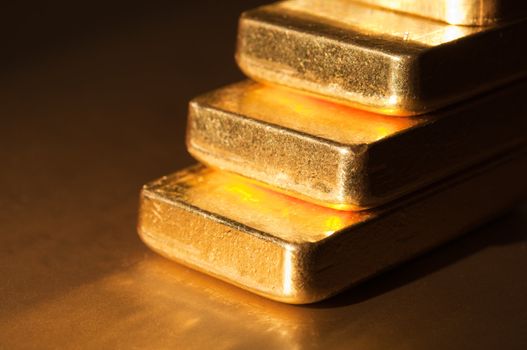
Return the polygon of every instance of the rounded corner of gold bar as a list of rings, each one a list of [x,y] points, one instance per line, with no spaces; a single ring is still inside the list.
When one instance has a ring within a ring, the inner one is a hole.
[[[250,25],[250,22],[254,20],[254,16],[255,12],[259,12],[259,8],[254,8],[242,12],[238,18],[238,27],[237,38],[240,39],[240,38],[243,33],[245,28]]]
[[[313,287],[313,283],[314,275],[308,275],[304,278],[290,281],[290,285],[288,290],[281,289],[279,293],[268,294],[268,292],[260,291],[253,291],[262,296],[275,301],[293,305],[304,305],[317,303],[327,299],[339,293],[342,289],[335,289],[330,290]]]
[[[139,218],[136,230],[138,238],[139,236],[140,241],[144,243],[148,248],[158,252],[158,250],[150,244],[150,239],[149,241],[148,236],[145,232],[142,226],[141,222],[141,218]]]
[[[293,295],[282,295],[278,296],[274,295],[262,294],[261,295],[269,299],[279,302],[287,304],[296,305],[303,305],[314,304],[320,302],[329,298],[335,294],[331,294],[321,293],[314,291],[301,291]]]
[[[185,136],[185,146],[188,153],[193,157],[199,160],[198,156],[199,154],[195,146],[193,136],[193,128],[191,127],[191,123],[189,122]],[[190,121],[190,116],[189,119]]]
[[[403,118],[414,117],[428,113],[432,112],[442,107],[440,106],[432,106],[426,103],[422,103],[418,99],[412,98],[404,98],[394,106],[382,107],[377,108],[375,112],[385,115],[395,117],[399,117]]]
[[[139,204],[140,210],[142,206],[144,201],[147,200],[148,196],[148,192],[149,193],[151,189],[153,184],[152,182],[149,182],[142,185],[139,191]],[[139,213],[141,214],[141,210]]]
[[[191,99],[188,103],[188,114],[190,115],[193,110],[198,107],[202,99],[202,95],[195,97]]]
[[[239,42],[235,53],[234,56],[235,61],[238,67],[243,74],[251,80],[265,83],[267,82],[260,80],[257,74],[253,74],[253,70],[248,62],[248,60],[245,54],[241,48],[240,50],[240,45]]]

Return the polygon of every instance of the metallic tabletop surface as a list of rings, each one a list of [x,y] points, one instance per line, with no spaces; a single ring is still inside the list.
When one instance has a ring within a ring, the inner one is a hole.
[[[57,348],[130,349],[242,349],[246,348],[307,349],[318,348],[389,349],[524,349],[527,344],[527,278],[527,207],[520,208],[453,242],[328,301],[307,307],[291,306],[269,301],[161,258],[144,246],[136,234],[138,194],[143,183],[193,163],[185,151],[184,136],[187,102],[195,95],[241,78],[232,59],[237,16],[241,10],[255,6],[257,1],[221,3],[206,1],[205,11],[202,3],[186,4],[183,10],[172,4],[159,3],[146,10],[128,12],[122,21],[107,21],[88,34],[76,32],[57,38],[44,49],[29,48],[32,43],[27,33],[15,38],[22,41],[6,47],[20,49],[25,57],[7,62],[0,71],[0,159],[2,163],[0,213],[0,349],[53,349]],[[198,23],[207,23],[201,30],[187,29]]]

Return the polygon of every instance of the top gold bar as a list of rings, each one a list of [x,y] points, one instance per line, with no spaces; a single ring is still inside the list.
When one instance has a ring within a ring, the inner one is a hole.
[[[289,0],[261,7],[244,13],[240,20],[236,58],[240,67],[250,77],[259,81],[277,84],[320,96],[358,108],[384,114],[403,116],[423,114],[467,98],[526,75],[527,69],[524,53],[527,34],[527,19],[486,27],[462,27],[367,6],[344,0]]]
[[[437,20],[451,24],[473,26],[480,26],[491,25],[503,21],[518,18],[527,14],[527,1],[523,0],[353,0],[357,2],[389,9],[401,12]]]

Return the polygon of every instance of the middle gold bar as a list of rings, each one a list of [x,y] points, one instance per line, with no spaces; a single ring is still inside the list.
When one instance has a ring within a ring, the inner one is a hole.
[[[411,118],[398,118],[372,113],[294,93],[288,90],[246,81],[218,90],[195,99],[190,104],[187,144],[190,153],[205,164],[239,174],[296,197],[337,209],[360,209],[378,206],[467,167],[525,142],[527,106],[523,101],[527,93],[527,82],[518,83],[434,114]]]

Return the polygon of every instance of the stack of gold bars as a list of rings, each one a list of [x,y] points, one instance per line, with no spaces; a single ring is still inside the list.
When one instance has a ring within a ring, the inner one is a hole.
[[[309,303],[322,300],[453,238],[518,204],[527,192],[526,132],[527,128],[527,0],[399,0],[288,0],[251,10],[241,15],[236,56],[240,68],[251,78],[198,97],[190,103],[187,136],[188,151],[202,163],[143,186],[139,222],[139,235],[148,246],[166,257],[266,297],[289,303]]]

